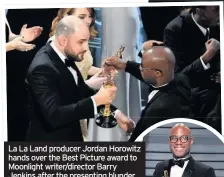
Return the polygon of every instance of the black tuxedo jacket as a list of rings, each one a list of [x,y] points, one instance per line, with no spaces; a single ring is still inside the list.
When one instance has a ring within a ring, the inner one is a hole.
[[[46,44],[36,55],[32,62],[28,71],[27,78],[32,101],[30,112],[30,123],[27,136],[27,140],[32,141],[83,141],[81,131],[79,119],[94,118],[94,107],[92,99],[89,97],[95,93],[95,92],[86,85],[80,73],[75,64],[73,66],[77,73],[78,77],[78,84],[76,84],[72,74],[71,73],[63,62],[49,44]]]
[[[182,176],[183,177],[216,177],[215,173],[213,168],[195,160],[191,157],[186,167]],[[163,177],[164,175],[164,171],[167,171],[168,173],[168,177],[170,177],[170,168],[171,170],[170,161],[168,160],[161,162],[157,164],[154,172],[153,177]]]
[[[176,58],[176,65],[175,69],[176,73],[181,72],[186,69],[193,68],[195,63],[200,61],[200,57],[206,50],[205,43],[208,38],[206,37],[195,23],[189,13],[185,13],[180,15],[171,21],[166,27],[164,31],[164,45],[168,47],[173,51]],[[220,84],[213,82],[210,78],[211,74],[216,73],[220,71],[220,53],[215,56],[215,57],[210,63],[210,69],[201,71],[201,75],[195,75],[194,81],[196,81],[192,87],[192,93],[194,101],[194,109],[193,107],[194,117],[207,123],[215,128],[219,131],[221,131],[220,127],[221,123],[221,111],[218,110],[216,106],[221,93],[221,89]],[[210,38],[215,38],[219,40],[219,27],[215,27],[210,29]],[[208,119],[212,115],[213,119]]]
[[[135,128],[129,141],[133,141],[145,130],[149,127],[161,121],[172,118],[189,118],[191,115],[191,106],[192,102],[191,97],[191,91],[190,87],[189,78],[184,74],[177,74],[174,80],[157,92],[155,96],[149,101],[144,109],[141,114],[141,118],[139,120]],[[139,69],[139,65],[140,64],[128,61],[126,69],[126,73],[127,71],[138,79],[144,82]],[[201,66],[199,62],[197,67]],[[184,71],[187,73],[188,71]]]
[[[185,13],[178,16],[169,23],[168,24],[164,30],[164,45],[168,47],[174,52],[176,59],[176,66],[175,71],[177,72],[181,72],[184,68],[189,67],[190,67],[192,63],[196,60],[200,58],[200,57],[206,50],[205,43],[208,39],[208,37],[204,35],[197,25],[196,25],[191,16],[191,14],[187,13]],[[220,71],[220,53],[215,59],[210,62],[211,66],[211,68],[206,71],[210,73],[212,72],[216,72]],[[215,38],[218,40],[220,40],[218,35],[219,31],[217,31],[217,28],[210,28],[209,38]]]

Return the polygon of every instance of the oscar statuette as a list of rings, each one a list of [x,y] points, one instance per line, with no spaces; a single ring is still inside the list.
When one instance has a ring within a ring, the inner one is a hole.
[[[117,125],[117,121],[114,116],[114,110],[113,112],[110,104],[108,104],[101,107],[99,111],[99,115],[95,120],[96,124],[101,127],[104,128],[112,128],[116,126]],[[111,70],[107,76],[107,80],[106,80],[103,85],[106,89],[107,88],[111,87],[115,85],[115,79],[118,73],[119,72],[115,69]],[[118,51],[115,56],[119,58],[122,58],[122,52],[123,52],[125,47],[122,47],[122,45]]]

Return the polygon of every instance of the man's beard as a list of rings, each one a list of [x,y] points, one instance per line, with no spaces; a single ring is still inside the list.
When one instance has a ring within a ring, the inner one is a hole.
[[[67,54],[67,56],[70,60],[71,59],[76,62],[80,62],[81,60],[78,55],[75,55]]]
[[[77,54],[79,55],[74,55],[69,52],[65,52],[65,53],[67,57],[68,58],[76,62],[81,62],[83,59],[83,55]]]

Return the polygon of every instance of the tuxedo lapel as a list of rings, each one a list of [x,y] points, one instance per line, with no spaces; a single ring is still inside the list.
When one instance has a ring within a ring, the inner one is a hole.
[[[144,116],[149,106],[163,93],[159,91],[153,96],[153,97],[146,105],[143,111],[142,112],[141,117],[145,117]]]
[[[170,161],[168,160],[163,163],[165,163],[164,166],[162,177],[170,177],[170,169],[171,169],[170,165]]]
[[[191,156],[189,160],[189,161],[186,167],[182,176],[183,177],[191,177],[194,169],[194,160]]]
[[[174,78],[169,84],[160,88],[159,90],[146,105],[143,111],[142,112],[141,117],[144,117],[145,114],[150,105],[153,104],[154,100],[155,102],[157,98],[158,99],[162,94],[166,93],[170,90],[174,88],[172,87],[175,87],[176,83],[176,81]]]
[[[196,36],[197,41],[198,40],[207,41],[207,39],[205,35],[204,35],[200,29],[196,24],[192,18],[192,16],[188,14],[189,15],[187,15],[183,18],[185,18],[185,21],[188,25],[190,29],[188,29],[190,33],[190,31],[194,31],[195,32],[189,34]]]

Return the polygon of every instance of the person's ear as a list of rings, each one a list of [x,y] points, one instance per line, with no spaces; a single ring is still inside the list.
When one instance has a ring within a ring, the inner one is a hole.
[[[161,77],[162,76],[162,72],[160,71],[156,71],[156,75],[157,77]]]
[[[61,47],[65,47],[67,45],[68,41],[68,39],[64,36],[59,36],[58,38],[58,42]]]
[[[193,138],[189,139],[191,140],[191,146],[194,142],[194,139]]]

